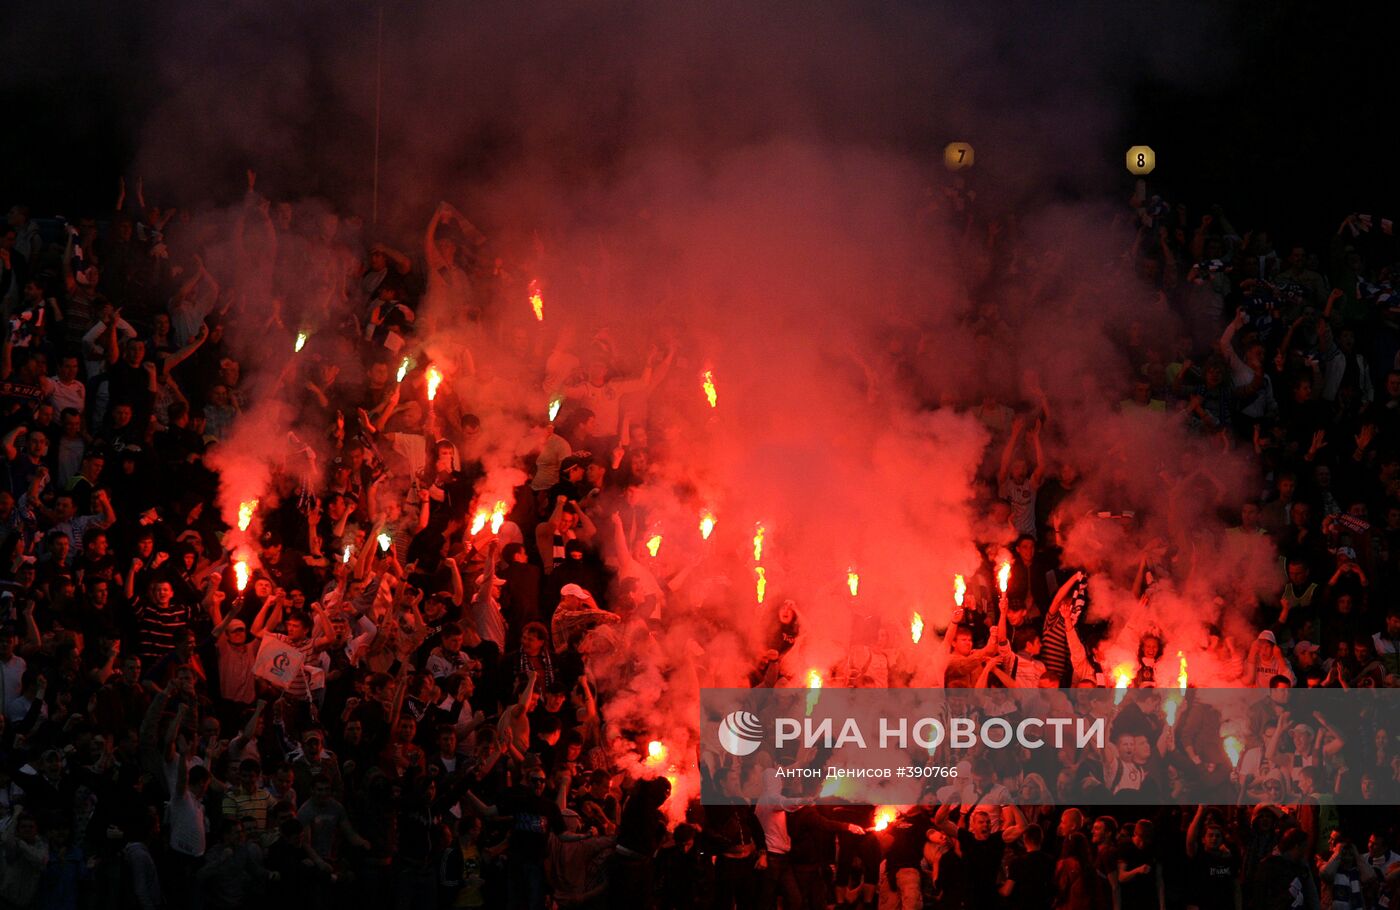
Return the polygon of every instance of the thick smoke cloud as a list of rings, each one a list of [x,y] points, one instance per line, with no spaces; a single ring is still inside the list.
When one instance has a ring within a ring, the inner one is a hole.
[[[951,615],[951,575],[976,573],[974,478],[993,438],[966,408],[990,394],[1007,401],[1044,399],[1059,435],[1045,440],[1052,458],[1077,463],[1086,475],[1075,508],[1135,510],[1140,526],[1127,536],[1091,519],[1066,522],[1066,552],[1093,572],[1096,610],[1122,632],[1111,651],[1129,653],[1144,623],[1161,625],[1173,648],[1196,645],[1205,604],[1245,602],[1268,568],[1268,553],[1220,557],[1221,512],[1246,494],[1238,456],[1193,443],[1178,421],[1114,412],[1126,367],[1121,342],[1133,336],[1173,338],[1177,321],[1126,269],[1129,230],[1110,226],[1122,194],[1120,112],[1135,79],[1205,79],[1218,56],[1195,38],[1212,30],[1204,5],[1156,4],[1146,12],[1118,4],[720,3],[689,7],[615,1],[560,4],[428,2],[384,7],[380,223],[364,230],[415,248],[427,213],[447,198],[487,232],[495,252],[522,272],[487,325],[467,327],[429,302],[427,348],[471,401],[462,357],[509,373],[514,350],[550,351],[562,330],[574,331],[582,358],[601,324],[622,372],[638,372],[655,340],[674,339],[677,357],[645,417],[680,463],[644,492],[654,530],[666,540],[653,568],[660,581],[689,568],[667,606],[677,618],[655,642],[633,642],[596,662],[617,734],[665,739],[677,755],[690,754],[699,684],[742,684],[769,621],[754,605],[750,538],[755,520],[767,526],[768,605],[794,598],[807,631],[785,668],[799,681],[809,667],[832,668],[878,638],[905,643],[914,611],[930,622],[923,648],[898,645],[910,679],[933,680],[935,632]],[[322,198],[367,216],[372,167],[379,9],[369,4],[168,3],[152,10],[154,95],[137,163],[155,194],[226,204],[240,193],[243,167],[259,169],[259,188],[278,198]],[[941,145],[964,138],[979,149],[972,180],[981,206],[1021,241],[1011,262],[985,252],[983,223],[966,235],[946,207]],[[512,387],[484,429],[494,499],[518,441],[552,390]],[[1173,607],[1145,620],[1130,590],[1141,544],[1152,539],[1193,585],[1163,596]],[[244,425],[257,440],[282,440],[295,423],[281,410]],[[547,287],[547,322],[532,323],[522,286],[532,276]],[[702,371],[714,370],[721,404],[711,412],[699,390]],[[702,543],[694,527],[704,507],[720,518],[714,537]],[[863,578],[857,605],[845,587],[848,567]],[[275,378],[288,351],[260,369]],[[309,306],[310,288],[286,306]]]

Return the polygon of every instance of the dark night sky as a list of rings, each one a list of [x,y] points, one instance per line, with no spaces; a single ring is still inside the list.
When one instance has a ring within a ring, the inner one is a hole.
[[[1104,148],[1105,157],[1118,159],[1127,145],[1145,142],[1157,149],[1159,165],[1153,187],[1198,211],[1213,202],[1223,203],[1241,228],[1259,222],[1272,227],[1277,237],[1316,241],[1350,210],[1397,215],[1392,166],[1397,157],[1385,88],[1394,80],[1386,64],[1389,32],[1381,24],[1381,5],[1316,4],[1300,0],[1241,0],[1229,6],[1214,42],[1235,54],[1207,84],[1184,87],[1128,73],[1132,88],[1118,148]],[[92,3],[89,14],[21,29],[0,41],[0,108],[5,114],[0,137],[0,204],[24,199],[39,213],[74,214],[108,207],[117,174],[130,173],[141,145],[143,125],[163,91],[160,60],[173,37]],[[364,111],[303,129],[295,142],[308,156],[297,183],[332,198],[343,197],[340,173],[315,167],[319,149],[345,144],[337,128],[364,134]],[[912,127],[909,142],[944,141],[935,129]],[[1124,172],[1121,186],[1103,186],[1103,194],[1118,198],[1129,191],[1132,179]],[[982,147],[978,159],[994,159],[1001,150]],[[14,53],[16,41],[45,53]],[[211,183],[230,181],[231,174],[210,175]],[[42,69],[32,65],[37,56],[47,61]]]

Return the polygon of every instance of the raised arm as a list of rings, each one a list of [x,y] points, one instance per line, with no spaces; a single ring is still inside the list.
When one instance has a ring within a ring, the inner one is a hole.
[[[1010,468],[1023,426],[1023,420],[1018,417],[1013,422],[1012,432],[1003,451],[1001,460],[999,465],[997,478],[999,484],[1004,484],[1009,476]]]

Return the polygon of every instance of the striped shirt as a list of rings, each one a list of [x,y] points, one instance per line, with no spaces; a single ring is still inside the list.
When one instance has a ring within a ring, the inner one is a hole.
[[[223,816],[228,819],[251,818],[255,820],[255,831],[260,836],[266,831],[269,812],[276,800],[265,788],[260,788],[250,793],[240,789],[226,791],[222,807]]]
[[[172,600],[164,609],[145,599],[138,601],[135,613],[137,624],[137,652],[142,659],[144,666],[154,667],[155,663],[174,650],[179,634],[187,628],[191,618],[190,606]]]

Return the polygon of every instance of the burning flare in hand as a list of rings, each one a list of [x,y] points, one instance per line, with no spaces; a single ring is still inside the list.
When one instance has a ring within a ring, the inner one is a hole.
[[[297,334],[294,346],[294,353],[300,353],[309,338],[309,333],[302,331]]]
[[[755,563],[761,562],[765,535],[766,530],[761,523],[756,523],[755,528],[755,533],[753,539],[753,556]]]
[[[761,565],[755,569],[756,575],[756,602],[761,605],[764,601],[766,590],[766,570]]]
[[[396,380],[399,384],[403,382],[411,366],[411,359],[408,357],[404,357],[399,366],[396,375]]]
[[[916,611],[913,615],[910,626],[911,639],[914,644],[918,644],[921,640],[924,629],[924,621],[921,613]]]
[[[662,542],[662,535],[658,534],[653,534],[646,542],[646,547],[651,557],[656,557]]]
[[[875,811],[873,824],[870,830],[877,832],[886,830],[898,817],[899,813],[896,807],[890,806],[880,806]]]
[[[703,539],[708,540],[712,533],[717,522],[717,520],[713,512],[707,509],[702,512],[699,525],[700,531]]]
[[[434,401],[436,397],[441,383],[443,379],[443,375],[436,365],[430,365],[426,371],[426,381],[427,397],[430,402]]]
[[[853,598],[858,596],[859,585],[860,579],[859,575],[854,568],[849,568],[847,575],[847,584],[850,594]]]
[[[706,370],[703,375],[702,387],[710,408],[717,408],[717,393],[712,370]]]
[[[1001,594],[1006,594],[1011,570],[1011,561],[1005,558],[999,563],[996,575],[998,587]]]
[[[243,592],[247,586],[249,578],[249,567],[245,559],[240,559],[235,562],[233,566],[236,588],[239,592]]]
[[[960,574],[956,574],[954,578],[954,599],[956,607],[962,607],[964,604],[964,600],[967,587],[964,576]]]

